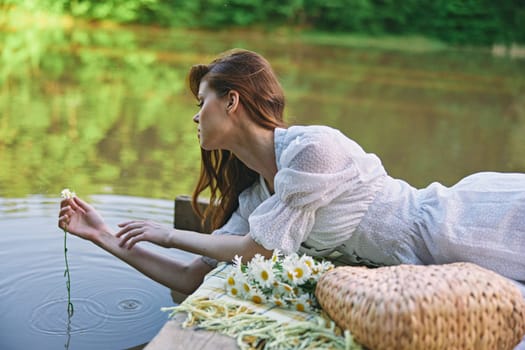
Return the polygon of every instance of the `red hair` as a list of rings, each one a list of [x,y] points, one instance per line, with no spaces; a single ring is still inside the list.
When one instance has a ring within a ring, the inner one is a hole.
[[[245,50],[235,49],[221,54],[209,64],[194,65],[190,70],[188,78],[191,92],[197,98],[200,83],[205,79],[210,88],[214,90],[218,96],[225,96],[231,89],[239,92],[239,100],[252,120],[264,128],[273,130],[277,127],[284,127],[283,115],[285,103],[283,90],[275,74],[267,60],[257,53]],[[242,163],[234,154],[226,150],[218,150],[208,151],[201,148],[201,169],[199,179],[192,195],[192,204],[195,211],[201,218],[203,223],[209,216],[212,230],[218,228],[225,224],[239,205],[238,198],[241,192],[254,183],[259,175]],[[199,196],[206,189],[210,189],[210,204],[203,214],[196,203]]]

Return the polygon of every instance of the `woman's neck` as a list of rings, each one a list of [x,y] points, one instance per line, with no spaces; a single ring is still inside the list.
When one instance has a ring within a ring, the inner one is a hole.
[[[274,178],[277,172],[277,167],[275,155],[274,134],[274,130],[265,129],[259,126],[255,126],[243,130],[242,135],[239,139],[233,146],[231,150],[246,166],[263,176],[271,193],[275,192],[273,184]]]

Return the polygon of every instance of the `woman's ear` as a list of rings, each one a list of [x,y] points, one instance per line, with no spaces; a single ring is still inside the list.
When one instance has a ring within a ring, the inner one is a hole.
[[[227,95],[227,107],[226,105],[227,112],[233,112],[237,110],[239,103],[239,94],[238,92],[234,90],[230,90]]]

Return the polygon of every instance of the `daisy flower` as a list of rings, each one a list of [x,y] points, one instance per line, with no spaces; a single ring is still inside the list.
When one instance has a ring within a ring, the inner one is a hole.
[[[252,287],[247,279],[245,278],[241,283],[241,294],[245,296],[247,296],[250,294]]]
[[[317,261],[311,257],[304,255],[300,257],[295,253],[284,257],[279,250],[275,250],[271,258],[267,259],[258,253],[246,265],[242,264],[242,257],[236,256],[233,260],[233,268],[227,277],[225,283],[226,292],[230,295],[248,300],[258,304],[267,303],[281,307],[285,307],[300,311],[309,311],[319,307],[314,294],[316,284],[322,273],[333,268],[331,263]]]
[[[267,302],[267,299],[265,295],[260,289],[255,287],[251,287],[249,293],[248,291],[247,299],[257,304],[262,304]]]
[[[301,312],[310,311],[311,309],[312,302],[310,297],[308,294],[304,294],[293,300],[290,300],[291,308]]]
[[[278,286],[278,292],[289,298],[291,297],[294,298],[296,296],[294,287],[286,283],[281,282]]]
[[[225,282],[225,287],[229,294],[233,295],[237,297],[244,297],[248,295],[251,288],[251,284],[246,275],[239,269],[233,269],[227,276]]]
[[[295,253],[289,257],[285,258],[283,262],[283,273],[288,281],[293,285],[301,284],[305,282],[310,278],[311,274],[311,270],[305,262],[298,258],[298,257]]]
[[[235,297],[237,297],[241,296],[242,291],[235,286],[237,285],[231,285],[227,284],[226,286],[226,290],[228,293],[229,294]]]
[[[273,265],[271,260],[259,259],[253,259],[248,266],[248,273],[256,282],[260,284],[260,286],[264,288],[268,288],[272,286],[274,282],[274,278]]]
[[[225,284],[227,289],[230,290],[235,290],[236,292],[236,296],[243,293],[245,284],[248,285],[248,284],[244,275],[240,272],[236,270],[235,270],[227,276]]]
[[[278,306],[279,307],[284,307],[286,306],[286,302],[282,297],[281,295],[277,294],[273,294],[270,299],[270,302],[274,305]]]
[[[333,263],[332,263],[329,261],[321,261],[323,262],[318,262],[312,270],[312,274],[316,275],[316,277],[328,271],[333,269],[334,267]]]
[[[66,199],[70,199],[76,196],[75,192],[73,192],[68,188],[66,188],[61,191],[61,198]]]
[[[311,270],[314,268],[316,264],[314,258],[310,256],[305,255],[301,256],[300,261],[304,262],[309,268]]]

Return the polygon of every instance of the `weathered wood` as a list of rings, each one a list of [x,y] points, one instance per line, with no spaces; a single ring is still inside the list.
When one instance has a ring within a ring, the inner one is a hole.
[[[182,324],[186,318],[186,314],[183,313],[175,315],[173,319],[168,321],[159,332],[144,349],[149,350],[214,350],[219,349],[230,350],[239,349],[235,339],[219,333],[191,328],[182,328]]]
[[[180,195],[175,198],[174,213],[174,227],[178,229],[184,230],[188,230],[205,233],[209,233],[211,232],[209,220],[205,222],[204,228],[201,224],[201,219],[195,214],[191,205],[191,197],[186,195]],[[199,200],[198,204],[201,211],[204,212],[208,205],[208,202],[203,200]]]

